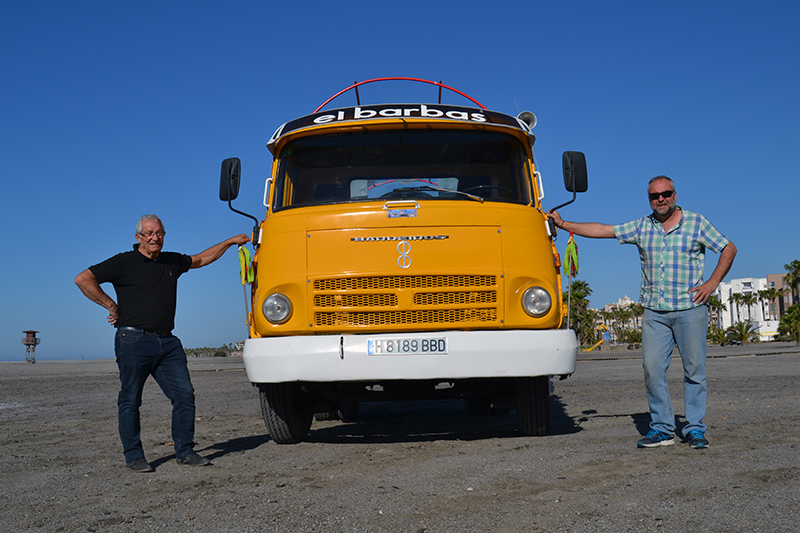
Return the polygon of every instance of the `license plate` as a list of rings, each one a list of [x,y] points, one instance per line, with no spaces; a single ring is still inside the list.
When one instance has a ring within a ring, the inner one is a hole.
[[[442,355],[447,354],[447,338],[401,338],[397,339],[389,338],[369,339],[367,349],[368,355],[391,355],[395,354],[400,355]]]

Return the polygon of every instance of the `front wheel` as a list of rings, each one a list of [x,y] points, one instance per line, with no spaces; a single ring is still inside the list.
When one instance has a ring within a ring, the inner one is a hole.
[[[314,415],[314,406],[313,399],[296,383],[258,384],[262,415],[271,438],[278,444],[295,444],[304,441],[310,428]]]
[[[550,408],[549,403],[550,385],[548,376],[540,376],[536,377],[526,377],[516,378],[516,399],[519,429],[523,436],[543,436],[547,434],[550,424]]]

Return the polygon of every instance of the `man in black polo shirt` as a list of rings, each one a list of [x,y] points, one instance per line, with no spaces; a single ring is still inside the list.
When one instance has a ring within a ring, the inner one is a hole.
[[[162,252],[165,233],[163,223],[156,215],[144,215],[137,223],[135,236],[138,242],[133,251],[118,254],[81,272],[74,281],[88,298],[108,310],[108,322],[116,327],[115,352],[120,375],[121,387],[118,399],[119,430],[127,467],[136,472],[153,472],[152,466],[145,459],[141,439],[139,411],[144,383],[151,374],[172,403],[172,433],[177,463],[194,466],[206,466],[211,462],[193,451],[195,409],[194,392],[190,379],[186,357],[179,339],[172,334],[176,306],[178,277],[190,269],[203,267],[217,260],[230,246],[246,244],[250,239],[244,234],[232,237],[196,255]],[[107,295],[99,285],[105,282],[112,282],[117,296],[117,302]]]

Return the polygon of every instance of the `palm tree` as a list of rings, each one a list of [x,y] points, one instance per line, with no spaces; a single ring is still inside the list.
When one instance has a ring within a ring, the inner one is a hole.
[[[593,327],[593,323],[589,318],[586,313],[589,303],[588,298],[593,292],[587,281],[575,280],[570,283],[570,291],[571,295],[564,295],[564,300],[569,300],[569,327],[574,330],[578,336],[579,345],[582,338],[583,323],[589,321]]]
[[[787,272],[787,273],[784,279],[787,284],[788,285],[792,295],[792,304],[796,304],[800,303],[800,298],[798,298],[798,286],[800,286],[800,260],[794,260],[790,263],[783,266]]]
[[[773,320],[775,315],[772,312],[772,308],[771,304],[773,300],[782,296],[784,292],[783,289],[779,289],[775,287],[772,287],[768,289],[758,291],[758,297],[762,304],[762,313],[766,320]],[[767,312],[764,312],[764,303],[766,303]]]
[[[742,304],[742,300],[743,294],[741,293],[732,293],[729,299],[736,307],[736,317],[737,321],[740,320],[740,305]]]
[[[641,304],[637,303],[631,306],[631,310],[634,318],[636,330],[641,331],[641,326],[640,319],[642,316],[645,308]]]
[[[598,317],[597,313],[594,310],[586,309],[581,317],[580,328],[580,338],[590,340],[596,338],[597,333],[595,329],[595,323]]]
[[[633,324],[633,320],[634,316],[633,311],[630,307],[624,307],[619,310],[620,312],[620,316],[623,321],[625,325],[626,329],[630,329]]]
[[[738,321],[729,327],[726,331],[726,338],[729,340],[734,340],[739,341],[741,344],[745,344],[753,342],[758,342],[759,338],[759,334],[755,325],[749,321],[744,322],[742,321]]]
[[[709,309],[709,314],[716,317],[716,322],[718,325],[721,321],[721,312],[726,311],[727,307],[718,296],[712,295],[708,298],[707,305]]]
[[[788,309],[781,319],[778,330],[779,337],[786,335],[796,342],[796,346],[800,346],[800,304],[795,304]]]
[[[741,298],[741,303],[747,306],[748,312],[748,321],[752,321],[752,306],[758,302],[758,296],[754,293],[744,293]]]
[[[765,307],[765,302],[768,302],[770,299],[768,295],[768,289],[766,290],[759,290],[757,293],[758,300],[761,305],[762,316],[764,317],[764,320],[770,320],[770,315],[766,312]]]
[[[628,327],[632,314],[631,310],[624,308],[619,308],[611,312],[615,322],[612,325],[612,329],[617,340],[620,343],[620,339],[624,339],[629,328]]]
[[[588,298],[592,293],[593,291],[590,287],[588,282],[581,280],[575,280],[571,283],[571,288],[573,296],[573,301],[579,301],[583,304],[583,308],[588,307]]]
[[[599,310],[598,313],[599,318],[602,320],[602,324],[608,329],[608,321],[611,317],[612,313],[608,311],[603,310]]]
[[[714,344],[718,344],[724,346],[726,339],[726,332],[721,328],[713,325],[709,327],[707,335],[707,339],[710,343]]]

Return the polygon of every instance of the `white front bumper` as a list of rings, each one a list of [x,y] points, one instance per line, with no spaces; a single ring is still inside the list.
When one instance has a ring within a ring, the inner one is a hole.
[[[497,377],[527,377],[551,375],[567,375],[574,372],[577,358],[577,342],[573,330],[507,330],[503,331],[454,331],[401,334],[301,336],[256,338],[245,341],[244,361],[249,381],[256,383],[274,383],[300,381],[326,382],[397,380],[455,379]],[[367,343],[369,339],[447,337],[448,353],[444,355],[367,355]]]

